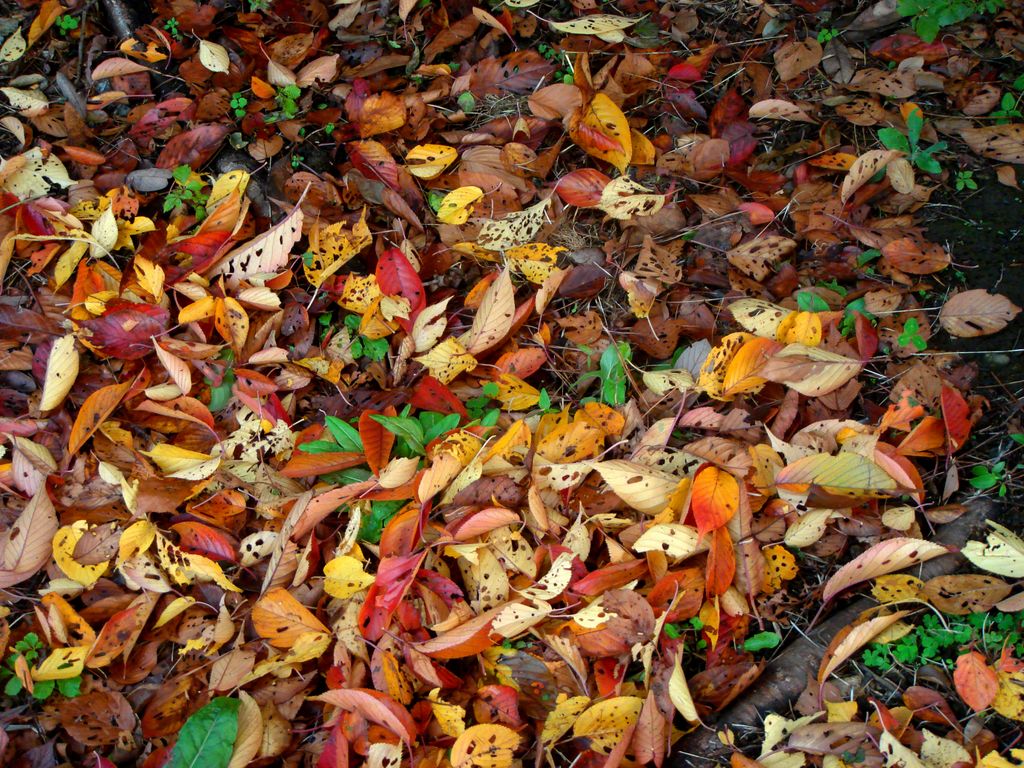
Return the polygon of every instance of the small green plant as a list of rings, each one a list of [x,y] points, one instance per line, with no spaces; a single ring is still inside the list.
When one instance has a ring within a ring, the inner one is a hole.
[[[1019,96],[1007,91],[1001,98],[999,108],[991,112],[989,116],[995,119],[995,124],[1007,124],[1016,119],[1024,118],[1024,115],[1019,108]],[[1020,81],[1020,77],[1014,84],[1015,88]]]
[[[174,39],[179,42],[183,40],[183,36],[179,28],[179,21],[174,17],[170,17],[164,24],[163,29],[171,34]]]
[[[972,171],[961,170],[957,172],[955,179],[955,187],[958,192],[961,192],[965,190],[978,190],[978,183],[974,180]]]
[[[899,0],[897,9],[901,16],[911,18],[911,26],[921,39],[929,43],[935,40],[941,29],[961,22],[974,15],[983,13],[994,14],[1004,7],[1004,0]]]
[[[20,657],[28,666],[37,666],[43,659],[45,647],[36,633],[30,632],[14,644],[14,652],[8,655],[0,671],[0,680],[3,680],[3,693],[8,696],[16,696],[24,691],[24,684],[16,672],[17,663]],[[35,681],[31,693],[33,698],[40,701],[48,699],[56,689],[63,695],[70,698],[78,695],[80,691],[81,675],[69,679]]]
[[[840,330],[843,336],[848,336],[856,330],[856,318],[858,314],[863,315],[865,319],[872,323],[876,320],[875,316],[866,310],[866,300],[862,297],[848,303],[845,308],[843,317],[840,323]]]
[[[624,342],[612,343],[603,351],[599,360],[599,370],[586,373],[579,378],[578,383],[597,377],[600,381],[600,401],[610,406],[616,407],[626,404],[628,379],[624,366],[632,360],[632,348]],[[590,350],[584,347],[583,351],[590,355]]]
[[[290,164],[293,169],[297,169],[301,166],[305,159],[303,155],[296,153],[292,153],[290,160]]]
[[[972,467],[972,475],[968,481],[972,487],[978,490],[987,490],[998,488],[997,494],[1001,499],[1007,495],[1006,476],[1006,461],[995,462],[991,467],[979,465]]]
[[[941,166],[934,155],[947,147],[946,143],[940,141],[926,148],[919,143],[926,120],[920,108],[914,107],[906,117],[907,128],[908,132],[906,136],[898,130],[890,127],[879,130],[878,137],[881,142],[887,149],[899,151],[905,153],[909,162],[926,173],[937,174],[941,172]]]
[[[369,361],[374,362],[384,361],[390,348],[387,338],[377,339],[371,339],[358,334],[361,320],[358,315],[350,314],[345,317],[344,324],[349,331],[353,339],[350,348],[353,357],[357,359],[364,358]]]
[[[245,109],[249,102],[249,99],[240,92],[236,92],[231,95],[230,106],[234,112],[235,117],[240,119],[246,116],[247,113]]]
[[[898,338],[898,342],[902,346],[912,345],[919,352],[926,350],[928,345],[926,340],[920,335],[921,327],[917,318],[911,317],[905,323],[902,331]]]
[[[926,613],[912,631],[895,642],[888,644],[870,644],[861,655],[866,666],[885,672],[891,668],[894,662],[914,667],[930,664],[952,667],[964,646],[972,645],[983,654],[993,657],[999,656],[1004,647],[1010,648],[1018,655],[1024,652],[1023,613],[1007,613],[993,611],[986,613],[975,613],[962,616],[944,615],[941,620],[935,613]]]
[[[822,28],[817,35],[817,41],[821,44],[825,44],[838,37],[841,33],[835,28]]]
[[[292,84],[278,88],[275,97],[275,101],[280,111],[270,117],[274,119],[292,119],[296,117],[300,110],[298,100],[301,96],[301,89],[296,85]]]
[[[323,129],[325,134],[331,137],[336,129],[335,123],[331,122],[325,125]]]
[[[55,24],[60,34],[66,36],[72,31],[78,29],[79,25],[79,21],[76,17],[65,14],[58,17]]]
[[[190,166],[184,164],[176,167],[172,173],[175,185],[168,193],[163,203],[163,212],[168,213],[180,207],[192,207],[195,213],[196,218],[199,222],[205,218],[208,195],[203,192],[204,183],[198,175],[194,174]]]
[[[553,76],[556,81],[568,84],[572,84],[574,79],[570,62],[566,54],[562,51],[556,49],[550,45],[542,43],[538,45],[537,50],[547,61],[555,66],[556,70]]]

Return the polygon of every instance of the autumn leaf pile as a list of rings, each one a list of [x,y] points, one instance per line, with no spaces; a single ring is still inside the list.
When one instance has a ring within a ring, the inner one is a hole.
[[[1022,638],[995,649],[967,640],[941,681],[923,679],[887,700],[846,695],[837,684],[868,648],[884,648],[911,634],[922,615],[1023,614],[1024,540],[997,522],[964,548],[969,570],[922,581],[912,567],[949,553],[932,534],[965,512],[965,448],[988,403],[972,389],[977,367],[932,350],[945,339],[997,334],[1021,312],[1008,297],[958,282],[950,265],[971,260],[925,238],[920,217],[965,161],[1015,186],[1013,163],[1024,161],[1024,123],[991,118],[1009,91],[998,68],[1020,68],[1023,29],[1009,9],[991,26],[969,19],[927,44],[878,3],[721,3],[461,2],[156,2],[129,38],[116,35],[122,3],[24,2],[1,28],[0,347],[0,764],[22,765],[489,767],[672,765],[674,743],[752,689],[770,656],[852,595],[873,595],[878,604],[831,640],[796,712],[768,712],[761,735],[731,756],[735,766],[1017,767],[1024,698]],[[822,14],[834,14],[837,36],[816,35]]]

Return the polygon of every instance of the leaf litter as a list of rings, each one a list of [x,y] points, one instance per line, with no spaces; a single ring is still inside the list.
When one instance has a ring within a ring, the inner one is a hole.
[[[0,27],[5,116],[0,184],[0,342],[3,346],[0,564],[1,760],[19,764],[480,766],[674,764],[677,740],[756,686],[770,652],[848,595],[871,594],[880,605],[833,637],[797,709],[766,716],[759,743],[731,754],[733,766],[1017,766],[1024,709],[1024,639],[1008,633],[1000,650],[967,637],[941,678],[904,690],[902,706],[838,691],[857,655],[903,642],[923,613],[1021,616],[1024,541],[998,521],[962,549],[974,572],[919,580],[913,566],[949,553],[929,535],[964,510],[951,498],[963,489],[1006,489],[1006,461],[967,472],[964,450],[988,406],[968,361],[927,351],[939,330],[960,339],[995,334],[1019,321],[1011,298],[958,283],[956,255],[925,239],[919,217],[941,186],[971,189],[973,169],[1024,158],[1019,84],[999,79],[993,60],[1020,68],[1018,9],[1008,7],[993,30],[965,17],[933,43],[926,8],[902,29],[890,3],[877,3],[851,22],[822,0],[751,6],[727,15],[715,4],[656,7],[630,1],[610,9],[524,0],[491,5],[247,2],[244,7],[157,1],[141,21],[119,0],[87,6],[27,2]],[[810,34],[803,13],[835,23]]]

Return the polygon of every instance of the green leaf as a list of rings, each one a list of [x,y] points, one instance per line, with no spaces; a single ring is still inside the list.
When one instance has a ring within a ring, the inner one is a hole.
[[[901,132],[894,128],[884,128],[878,131],[878,137],[881,142],[887,149],[900,151],[910,153],[910,144],[905,136]]]
[[[327,416],[325,420],[326,427],[339,446],[334,450],[359,453],[363,451],[363,445],[359,432],[344,420],[333,416]]]
[[[414,451],[421,454],[425,452],[425,434],[422,426],[419,421],[413,418],[398,416],[389,416],[373,415],[372,418],[395,435],[404,439]]]
[[[33,698],[40,701],[45,700],[51,695],[55,687],[55,680],[38,681],[34,684],[32,694]]]
[[[166,768],[226,768],[230,761],[237,735],[239,700],[225,697],[217,697],[190,717],[182,728],[178,739]]]
[[[929,154],[922,153],[915,158],[915,162],[918,168],[927,173],[932,174],[938,174],[942,172],[941,164],[933,157]]]
[[[424,412],[419,415],[419,420],[424,428],[424,444],[428,444],[433,440],[444,434],[457,428],[461,419],[460,415],[456,413],[443,415],[431,412]]]
[[[938,18],[925,14],[916,17],[913,25],[916,33],[924,42],[929,43],[933,42],[938,35],[941,26]]]
[[[21,680],[17,677],[13,675],[7,682],[4,687],[4,693],[8,696],[15,696],[20,693],[23,687]]]
[[[388,501],[371,501],[371,513],[362,520],[359,535],[361,539],[370,543],[379,543],[384,528],[406,503],[406,500],[392,500]]]
[[[781,636],[775,632],[765,631],[751,636],[744,641],[743,648],[749,652],[753,652],[767,650],[777,647],[782,641]]]
[[[909,143],[911,147],[917,147],[925,121],[923,113],[920,108],[915,108],[908,116],[906,121],[907,123]]]
[[[824,312],[829,310],[828,304],[818,295],[809,291],[800,291],[796,296],[798,307],[801,311],[812,312]]]
[[[68,698],[72,698],[79,695],[82,681],[81,675],[76,677],[57,681],[57,686],[61,694]]]
[[[336,442],[327,440],[314,440],[302,444],[298,447],[302,452],[314,454],[337,452],[341,450],[339,445]]]
[[[471,112],[476,106],[476,100],[473,94],[469,91],[465,91],[459,95],[457,99],[457,103],[460,109],[464,112]]]

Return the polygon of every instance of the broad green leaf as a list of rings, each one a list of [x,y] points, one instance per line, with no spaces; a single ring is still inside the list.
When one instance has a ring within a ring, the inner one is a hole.
[[[230,761],[237,735],[239,700],[223,697],[216,697],[208,704],[193,714],[182,728],[167,768],[226,768]]]

